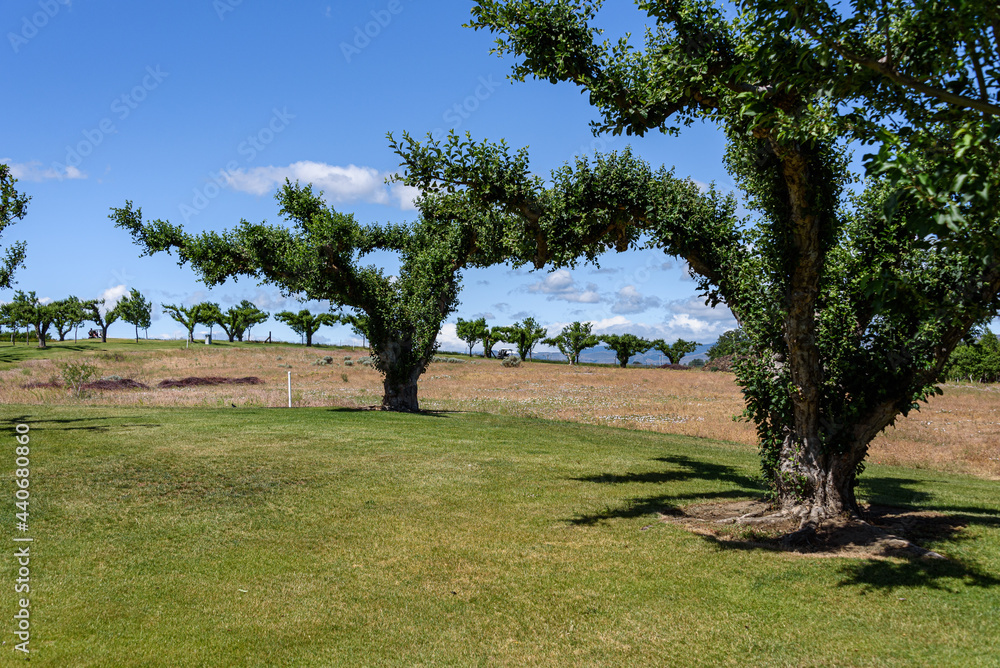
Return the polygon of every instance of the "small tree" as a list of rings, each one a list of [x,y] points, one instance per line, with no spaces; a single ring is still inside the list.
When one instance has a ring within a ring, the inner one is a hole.
[[[542,342],[548,345],[555,345],[563,355],[567,357],[569,364],[578,364],[581,352],[586,349],[600,344],[600,339],[592,333],[592,325],[588,323],[583,323],[576,321],[564,327],[560,334],[554,337],[546,339]]]
[[[458,317],[456,329],[457,336],[462,340],[466,342],[469,347],[469,355],[471,358],[473,349],[476,343],[483,339],[487,327],[485,318],[480,318],[476,320],[464,320]]]
[[[305,337],[305,346],[312,347],[312,337],[321,326],[336,324],[341,321],[336,315],[328,313],[314,314],[304,308],[297,313],[289,311],[283,311],[276,314],[274,318],[286,324],[295,332]]]
[[[636,336],[632,334],[627,334],[617,335],[609,334],[600,337],[600,341],[604,342],[611,350],[615,351],[617,361],[621,368],[626,368],[629,360],[634,355],[644,353],[653,347],[653,342]]]
[[[205,314],[207,324],[219,325],[225,332],[230,342],[236,340],[243,341],[246,331],[254,325],[264,322],[269,318],[269,314],[257,308],[253,303],[243,299],[239,304],[231,307],[224,313],[216,303],[207,303]]]
[[[136,343],[139,343],[139,328],[148,328],[151,323],[152,304],[144,298],[138,290],[133,288],[128,295],[122,298],[116,308],[120,311],[120,316],[124,321],[134,325],[136,329]]]
[[[209,324],[212,303],[202,302],[189,307],[179,306],[171,304],[163,304],[162,309],[173,319],[187,329],[187,340],[193,343],[193,337],[194,331],[198,324]]]
[[[59,341],[64,341],[66,336],[70,330],[75,329],[88,320],[87,313],[84,308],[84,303],[75,296],[71,296],[53,303],[55,310],[55,314],[53,322],[58,333]]]
[[[679,364],[685,355],[695,350],[700,344],[696,342],[692,342],[679,339],[672,345],[667,345],[663,339],[657,339],[652,342],[651,347],[661,353],[668,358],[670,365]]]
[[[536,345],[547,337],[547,330],[539,325],[533,317],[528,317],[523,320],[515,323],[507,329],[507,336],[501,340],[514,344],[517,347],[519,356],[522,360],[530,357],[533,349]]]
[[[57,308],[56,303],[43,304],[36,296],[34,291],[26,293],[19,290],[14,297],[11,308],[15,318],[23,326],[30,326],[34,328],[39,348],[46,348],[47,331],[56,318]]]
[[[11,175],[9,165],[0,163],[0,234],[17,219],[22,219],[26,216],[28,202],[30,197],[18,193],[14,186],[17,180]],[[0,262],[0,289],[9,289],[13,282],[13,275],[16,269],[24,266],[24,260],[26,253],[26,246],[24,242],[16,242],[7,249],[3,258]]]
[[[95,323],[101,329],[101,337],[102,343],[107,343],[107,332],[109,327],[122,316],[117,304],[112,307],[108,308],[106,298],[84,301],[83,306],[88,315],[87,319]]]
[[[492,327],[484,326],[482,333],[481,340],[483,345],[485,358],[493,358],[493,353],[492,348],[495,344],[503,339],[503,327]]]

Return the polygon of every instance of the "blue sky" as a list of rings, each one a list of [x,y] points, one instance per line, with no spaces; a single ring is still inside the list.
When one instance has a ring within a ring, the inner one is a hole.
[[[386,133],[441,134],[450,129],[530,148],[533,169],[544,173],[579,154],[626,148],[629,138],[591,136],[588,123],[597,116],[576,87],[535,82],[511,83],[506,78],[511,63],[490,55],[491,35],[461,27],[469,18],[470,2],[418,3],[411,0],[273,3],[227,0],[72,3],[62,0],[6,0],[0,8],[0,75],[6,96],[0,160],[11,164],[22,191],[32,196],[28,217],[8,229],[1,243],[28,242],[27,268],[17,275],[17,287],[47,298],[117,296],[134,286],[157,305],[212,300],[227,306],[247,297],[269,312],[301,307],[272,287],[242,279],[208,290],[170,256],[141,257],[127,234],[108,221],[109,209],[131,199],[147,216],[183,223],[189,231],[229,228],[242,220],[278,222],[273,193],[286,176],[314,183],[339,210],[353,212],[361,221],[400,221],[414,218],[408,191],[383,184],[400,162],[387,146]],[[709,341],[736,324],[727,310],[705,308],[681,261],[653,250],[606,256],[600,266],[545,273],[499,267],[465,272],[460,308],[441,332],[444,349],[462,349],[453,332],[456,318],[486,316],[491,324],[507,324],[530,314],[554,332],[572,320],[594,321],[596,331]],[[695,126],[677,138],[656,135],[636,140],[632,148],[652,163],[675,166],[678,174],[731,189],[731,180],[722,167],[723,137],[711,126]],[[640,35],[647,18],[629,3],[616,3],[599,17],[611,37],[628,30]],[[182,336],[181,328],[156,308],[150,336]],[[345,342],[355,338],[345,327],[321,329],[318,341]],[[276,338],[297,339],[285,326],[272,320],[256,331],[272,330]],[[129,336],[129,324],[115,324],[111,336]]]

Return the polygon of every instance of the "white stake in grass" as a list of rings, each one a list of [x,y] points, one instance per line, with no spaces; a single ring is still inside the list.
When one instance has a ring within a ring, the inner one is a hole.
[[[292,407],[291,388],[291,373],[292,372],[288,371],[288,407],[290,408]]]

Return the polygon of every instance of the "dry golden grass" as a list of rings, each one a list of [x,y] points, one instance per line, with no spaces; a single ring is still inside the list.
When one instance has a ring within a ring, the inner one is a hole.
[[[742,396],[731,374],[653,369],[576,366],[561,364],[524,363],[520,368],[502,368],[497,360],[474,359],[463,363],[433,363],[420,381],[420,406],[432,410],[481,411],[623,427],[730,441],[754,448],[755,438],[752,425],[733,419],[743,410]],[[287,372],[292,371],[292,398],[294,406],[330,406],[357,407],[378,404],[382,393],[382,377],[370,367],[344,365],[345,355],[357,360],[359,350],[309,349],[292,346],[182,349],[112,353],[80,353],[105,376],[115,375],[144,382],[152,389],[97,392],[77,400],[62,389],[22,389],[23,384],[57,379],[60,371],[51,360],[28,360],[0,373],[0,399],[1,403],[54,404],[73,402],[100,405],[199,406],[287,406]],[[1000,386],[945,386],[945,396],[936,397],[873,441],[870,460],[877,463],[964,472],[1000,479]],[[191,376],[259,376],[264,385],[199,387],[162,389],[154,387],[160,380]],[[324,355],[333,356],[334,364],[319,366],[313,364]]]

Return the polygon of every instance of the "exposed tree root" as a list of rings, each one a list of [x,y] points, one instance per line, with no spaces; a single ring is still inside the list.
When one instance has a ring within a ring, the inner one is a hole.
[[[946,558],[939,553],[922,547],[914,542],[914,538],[934,540],[949,537],[965,526],[961,520],[936,513],[911,511],[885,507],[870,507],[863,516],[849,514],[830,516],[821,509],[802,506],[776,511],[764,502],[743,502],[690,506],[674,515],[664,515],[662,520],[684,525],[693,531],[722,543],[734,543],[764,548],[821,556],[892,557],[935,559]]]

